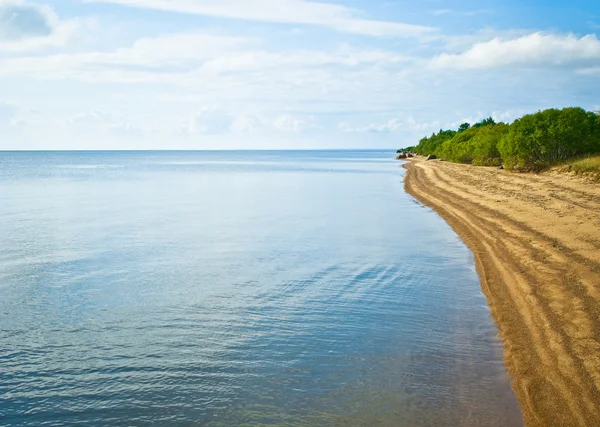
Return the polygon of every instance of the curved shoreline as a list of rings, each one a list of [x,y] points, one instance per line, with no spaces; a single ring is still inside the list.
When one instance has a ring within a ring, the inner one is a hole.
[[[600,426],[600,186],[559,176],[519,174],[489,168],[415,159],[404,165],[407,170],[405,181],[406,191],[422,203],[434,209],[456,231],[473,253],[482,288],[503,341],[506,367],[514,378],[512,385],[520,405],[526,426]]]

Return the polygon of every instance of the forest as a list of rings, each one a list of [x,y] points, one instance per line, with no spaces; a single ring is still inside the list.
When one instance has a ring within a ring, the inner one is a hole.
[[[422,155],[433,155],[448,161],[487,166],[503,166],[508,169],[527,171],[539,171],[573,158],[600,153],[600,116],[598,112],[587,111],[577,106],[561,109],[549,109],[526,115],[509,124],[496,122],[491,117],[474,124],[464,123],[456,130],[442,130],[420,140],[418,146],[405,148]]]

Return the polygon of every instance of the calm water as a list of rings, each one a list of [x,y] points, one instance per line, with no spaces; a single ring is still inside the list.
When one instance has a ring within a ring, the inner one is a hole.
[[[0,426],[359,426],[519,426],[520,416],[502,361],[502,349],[479,286],[470,252],[438,215],[417,203],[403,191],[403,171],[390,152],[336,152],[0,153]]]

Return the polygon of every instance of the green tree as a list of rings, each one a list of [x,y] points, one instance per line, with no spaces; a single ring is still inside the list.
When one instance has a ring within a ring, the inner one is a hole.
[[[473,125],[473,127],[483,127],[492,125],[496,125],[496,124],[495,120],[491,117],[489,117]]]
[[[458,129],[458,132],[463,132],[471,128],[471,125],[469,123],[465,122],[466,123],[461,124]]]

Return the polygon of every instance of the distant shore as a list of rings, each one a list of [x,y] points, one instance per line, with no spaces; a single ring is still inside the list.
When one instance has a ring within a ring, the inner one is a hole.
[[[424,204],[433,208],[448,222],[473,252],[483,291],[504,343],[506,365],[514,380],[512,385],[520,404],[526,426],[600,426],[600,185],[558,174],[519,174],[493,168],[464,165],[416,158],[404,165],[407,170],[405,185],[407,192]]]

